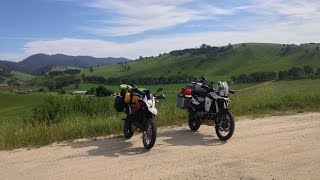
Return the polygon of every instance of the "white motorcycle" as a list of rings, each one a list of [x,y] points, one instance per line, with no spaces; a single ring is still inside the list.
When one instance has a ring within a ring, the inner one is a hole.
[[[156,140],[157,134],[157,129],[155,121],[155,116],[157,115],[156,102],[157,99],[163,99],[166,97],[163,95],[155,95],[164,89],[159,88],[157,92],[152,95],[149,90],[144,90],[138,89],[135,85],[129,86],[131,85],[121,85],[120,88],[122,89],[120,95],[115,98],[115,105],[114,103],[115,108],[119,113],[124,111],[127,115],[124,121],[124,136],[129,139],[133,136],[134,132],[138,130],[142,131],[142,135],[143,143],[144,147],[149,150],[154,146]]]

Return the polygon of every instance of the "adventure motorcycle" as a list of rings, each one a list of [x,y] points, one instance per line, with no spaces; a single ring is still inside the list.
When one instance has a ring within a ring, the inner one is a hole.
[[[235,127],[235,123],[234,118],[232,114],[229,109],[230,100],[229,97],[229,93],[234,94],[236,91],[229,89],[228,84],[225,82],[218,81],[217,89],[212,88],[212,83],[209,84],[207,79],[203,75],[200,80],[196,82],[192,82],[188,84],[186,88],[182,88],[182,89],[178,96],[177,106],[183,109],[187,109],[189,114],[188,122],[189,126],[192,131],[197,131],[200,127],[203,124],[211,126],[215,126],[216,133],[220,140],[226,141],[231,138],[234,132]]]
[[[144,147],[149,150],[154,146],[156,139],[157,133],[157,129],[155,121],[155,117],[157,113],[157,110],[155,106],[156,99],[163,99],[166,97],[163,95],[156,96],[157,93],[163,90],[162,88],[159,88],[157,92],[152,95],[149,90],[142,89],[138,89],[135,85],[131,85],[121,84],[120,87],[121,91],[120,95],[115,97],[115,101],[114,105],[115,109],[119,112],[126,112],[126,118],[122,120],[124,120],[124,136],[129,139],[133,136],[134,132],[138,130],[142,131],[142,135],[143,143]]]

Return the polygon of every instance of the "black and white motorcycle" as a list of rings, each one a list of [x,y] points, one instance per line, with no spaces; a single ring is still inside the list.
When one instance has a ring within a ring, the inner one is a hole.
[[[203,124],[211,126],[215,126],[216,133],[220,140],[225,141],[231,138],[234,132],[235,126],[235,121],[233,116],[229,109],[230,100],[229,97],[229,93],[234,94],[236,91],[229,89],[228,84],[224,82],[219,81],[218,84],[217,89],[213,89],[212,83],[209,83],[207,79],[203,75],[200,80],[196,82],[192,82],[188,84],[186,88],[182,88],[182,89],[178,96],[177,106],[183,109],[188,110],[189,116],[188,122],[189,126],[192,131],[197,131],[200,127]]]
[[[157,134],[157,129],[155,119],[156,114],[157,116],[157,110],[155,106],[157,100],[163,99],[166,97],[163,95],[158,96],[155,94],[163,90],[162,88],[159,88],[157,92],[152,95],[149,90],[145,90],[139,89],[134,85],[128,85],[124,84],[120,85],[121,91],[120,95],[116,96],[114,105],[115,109],[119,112],[126,112],[126,118],[122,120],[124,120],[124,135],[128,140],[133,136],[134,132],[138,130],[142,132],[142,138],[144,147],[149,150],[154,146],[156,140]]]

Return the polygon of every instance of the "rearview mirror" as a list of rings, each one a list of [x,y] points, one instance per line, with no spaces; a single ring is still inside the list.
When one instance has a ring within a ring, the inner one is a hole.
[[[157,93],[163,90],[163,88],[159,88],[156,93]]]
[[[208,81],[206,77],[203,75],[201,76],[201,80],[206,81]]]

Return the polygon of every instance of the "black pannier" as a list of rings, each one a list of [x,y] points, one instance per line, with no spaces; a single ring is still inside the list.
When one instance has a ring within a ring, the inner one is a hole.
[[[192,95],[197,95],[202,96],[206,95],[207,91],[206,93],[206,89],[202,88],[201,85],[203,84],[199,83],[194,82],[187,84],[187,88],[190,88],[192,91]]]
[[[116,96],[115,99],[114,103],[114,107],[117,112],[122,112],[124,110],[125,104],[124,100],[122,96]]]
[[[182,94],[180,93],[178,94],[177,107],[184,109],[188,109],[190,105],[191,97],[186,97]]]

